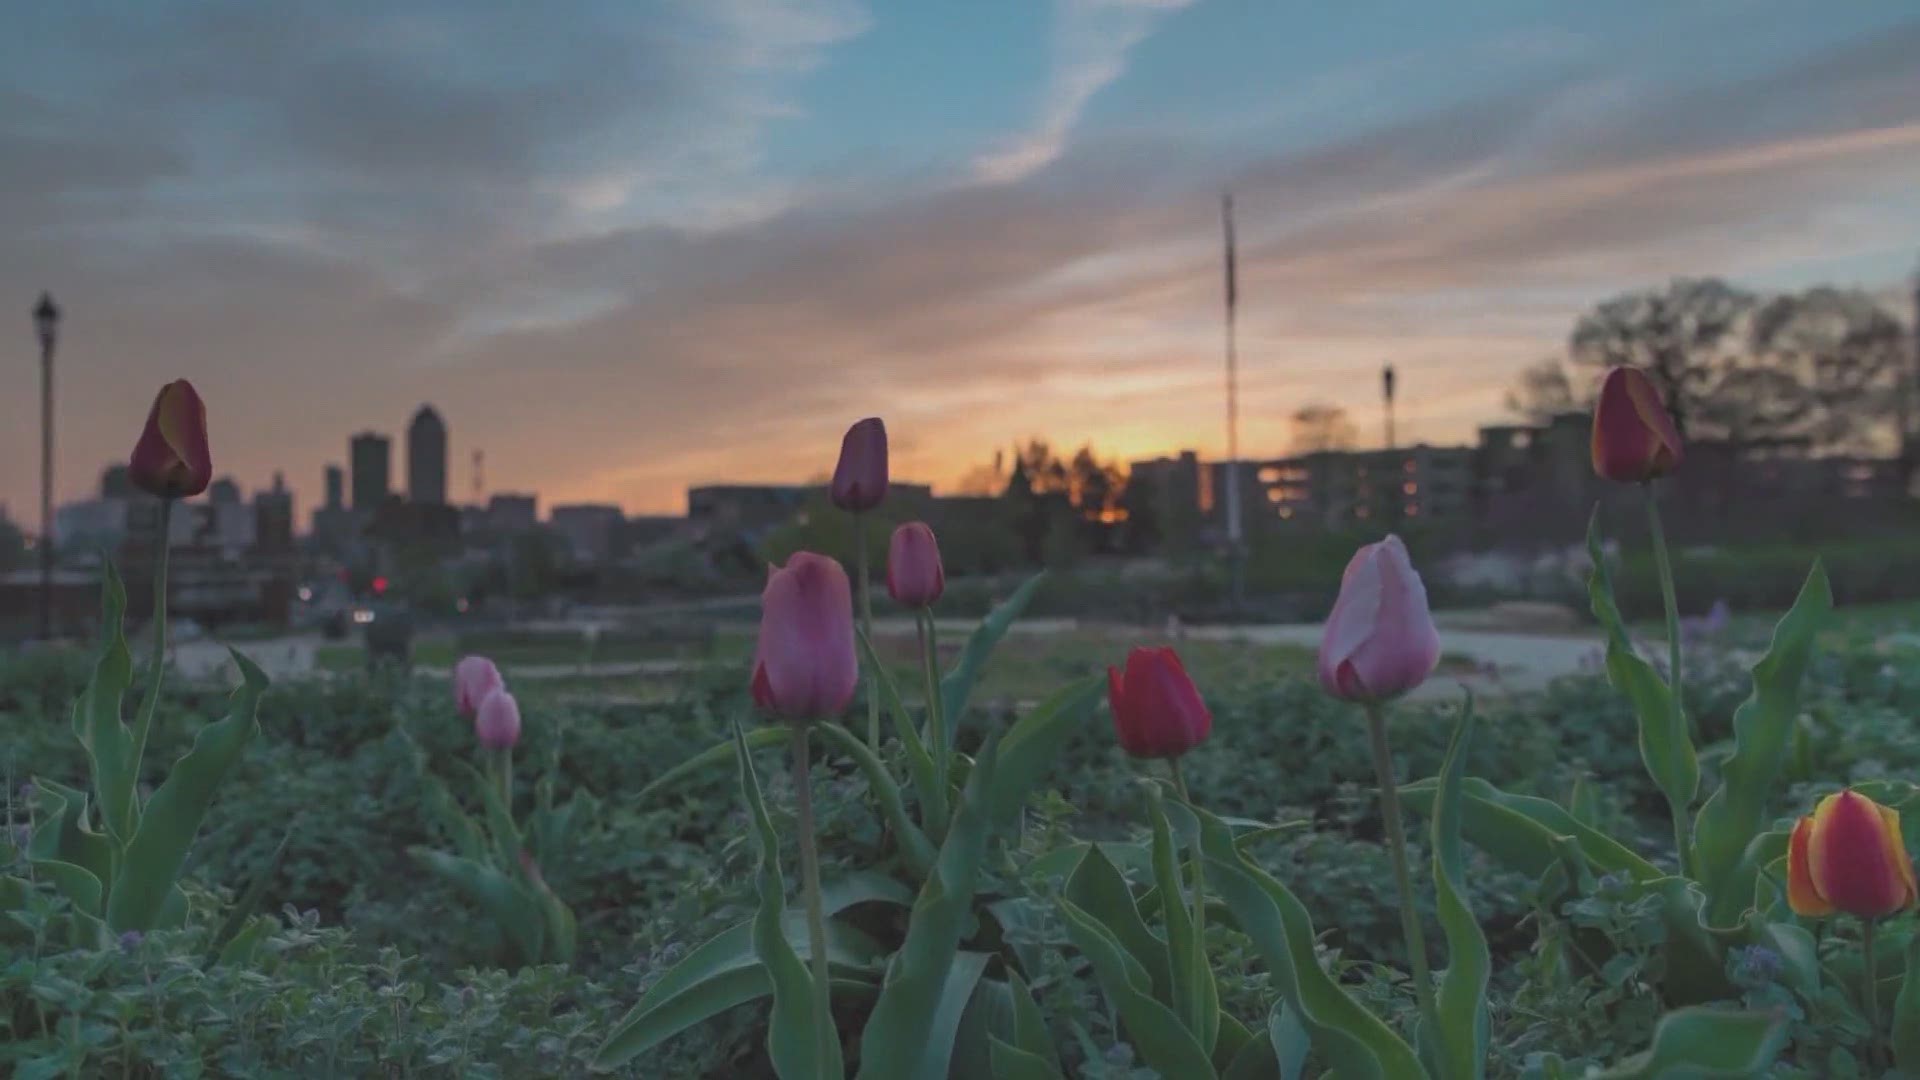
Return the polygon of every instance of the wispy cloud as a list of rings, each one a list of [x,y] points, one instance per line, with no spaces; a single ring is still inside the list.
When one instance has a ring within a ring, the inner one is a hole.
[[[1052,68],[1037,120],[1031,128],[974,161],[976,177],[989,182],[1007,182],[1022,178],[1058,159],[1077,120],[1094,96],[1125,73],[1128,55],[1168,15],[1191,4],[1192,0],[1056,0]]]

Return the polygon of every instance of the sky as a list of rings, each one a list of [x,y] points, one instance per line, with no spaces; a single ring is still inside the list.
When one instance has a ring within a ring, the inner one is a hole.
[[[0,49],[0,294],[18,307],[17,333],[0,336],[0,503],[29,520],[38,504],[38,357],[26,312],[44,287],[65,307],[58,357],[57,496],[83,498],[129,449],[160,383],[190,377],[207,401],[216,467],[253,489],[283,470],[306,512],[354,431],[400,433],[425,401],[448,421],[455,497],[474,491],[470,453],[485,450],[485,488],[675,514],[690,483],[812,480],[830,473],[844,427],[866,414],[887,419],[897,477],[944,485],[1029,434],[1124,459],[1225,448],[1219,194],[1233,190],[1238,214],[1242,446],[1252,457],[1284,452],[1291,412],[1309,401],[1345,405],[1373,438],[1381,364],[1398,367],[1400,439],[1457,442],[1498,418],[1516,370],[1561,350],[1577,314],[1606,297],[1680,275],[1718,274],[1764,290],[1829,281],[1894,292],[1920,251],[1920,15],[1909,0],[1438,4],[1416,0],[1321,5],[1271,0],[614,0],[543,4],[73,1],[11,10]]]

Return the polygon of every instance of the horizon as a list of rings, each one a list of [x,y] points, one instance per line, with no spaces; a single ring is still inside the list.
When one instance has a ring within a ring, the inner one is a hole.
[[[500,14],[438,4],[336,17],[244,9],[34,9],[0,50],[0,219],[16,239],[0,287],[17,309],[0,349],[17,382],[0,407],[7,459],[0,499],[17,521],[38,506],[38,362],[26,311],[45,287],[65,311],[56,366],[56,503],[94,495],[102,467],[124,460],[161,381],[189,377],[207,401],[216,470],[252,493],[282,471],[303,513],[321,502],[321,474],[364,429],[394,439],[392,482],[404,488],[406,418],[428,402],[447,420],[449,501],[470,500],[470,451],[484,449],[487,493],[536,492],[543,506],[610,502],[629,514],[684,513],[686,488],[708,482],[807,483],[830,472],[845,426],[866,414],[887,419],[897,473],[949,493],[964,473],[1029,435],[1126,463],[1189,449],[1220,459],[1225,447],[1218,195],[1232,189],[1238,214],[1242,459],[1283,456],[1292,410],[1313,401],[1345,407],[1367,446],[1379,443],[1378,371],[1395,365],[1400,444],[1470,442],[1522,367],[1562,351],[1575,317],[1598,301],[1678,276],[1718,276],[1763,291],[1829,282],[1903,296],[1920,242],[1920,19],[1896,2],[1829,8],[1784,2],[1543,12],[1516,1],[1450,15],[1408,2],[1374,21],[1220,0],[1070,0],[982,5],[965,25],[877,4],[732,2]]]

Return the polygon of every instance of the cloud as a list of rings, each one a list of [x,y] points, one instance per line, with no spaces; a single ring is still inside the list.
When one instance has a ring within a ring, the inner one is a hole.
[[[1092,98],[1124,73],[1128,55],[1166,16],[1189,5],[1193,0],[1056,0],[1052,68],[1038,118],[1031,128],[973,162],[977,178],[998,184],[1020,179],[1058,159],[1077,120]]]

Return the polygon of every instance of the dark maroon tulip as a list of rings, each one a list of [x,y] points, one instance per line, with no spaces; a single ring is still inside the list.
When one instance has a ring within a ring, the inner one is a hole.
[[[1641,483],[1671,473],[1682,461],[1682,440],[1655,386],[1640,369],[1625,366],[1612,368],[1605,377],[1596,406],[1592,426],[1591,453],[1594,470],[1601,478],[1624,483]]]
[[[172,499],[198,495],[209,486],[213,470],[208,443],[205,405],[188,380],[181,379],[165,384],[156,395],[143,431],[130,456],[129,473],[133,484],[158,497]]]
[[[875,416],[855,423],[843,437],[841,452],[831,484],[831,499],[841,509],[857,513],[874,509],[884,501],[889,484],[887,435],[883,421]]]

